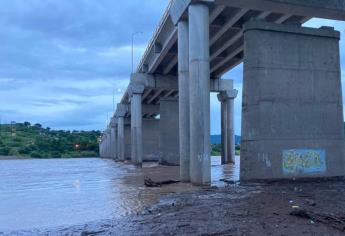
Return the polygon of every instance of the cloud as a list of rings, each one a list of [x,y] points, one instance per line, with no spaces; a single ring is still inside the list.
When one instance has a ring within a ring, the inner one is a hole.
[[[112,0],[93,1],[89,0],[13,0],[9,1],[0,1],[0,115],[3,121],[23,121],[27,120],[33,123],[39,123],[58,129],[104,129],[106,118],[110,116],[113,110],[113,91],[116,102],[120,100],[128,84],[131,71],[131,36],[133,32],[141,31],[145,33],[135,36],[134,45],[134,63],[137,65],[167,5],[170,0],[133,0],[120,2]],[[235,132],[240,135],[241,121],[243,66],[239,65],[230,72],[224,75],[224,79],[234,79],[234,86],[240,93],[235,101]],[[220,133],[220,105],[214,93],[211,97],[211,120],[212,134]],[[345,23],[318,19],[313,19],[305,25],[311,27],[319,27],[323,25],[333,26],[342,33],[342,38],[345,37]],[[341,55],[343,72],[345,67],[345,40],[341,39]]]
[[[10,1],[0,1],[0,107],[0,115],[3,121],[23,121],[27,120],[33,123],[40,123],[58,129],[103,129],[107,116],[110,116],[113,108],[113,91],[116,102],[120,100],[128,84],[131,70],[131,36],[133,32],[140,31],[145,33],[134,38],[134,62],[137,64],[162,15],[169,0],[134,0],[121,2],[110,0],[95,1],[85,0],[47,0],[43,2],[39,0],[12,0]]]

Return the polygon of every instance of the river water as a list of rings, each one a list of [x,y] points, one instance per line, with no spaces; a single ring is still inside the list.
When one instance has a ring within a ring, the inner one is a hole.
[[[144,177],[147,176],[157,181],[178,179],[179,167],[163,167],[153,163],[145,163],[144,168],[140,169],[129,164],[119,163],[109,160],[93,158],[94,159],[49,159],[39,160],[35,159],[23,160],[0,160],[0,232],[39,228],[47,228],[83,224],[94,221],[116,218],[141,211],[146,207],[157,202],[160,196],[171,193],[186,191],[195,191],[197,187],[183,183],[175,184],[159,188],[144,188]],[[221,166],[219,157],[212,157],[212,185],[223,186],[224,182],[218,180],[223,178],[235,180],[239,180],[239,164]],[[239,163],[239,156],[235,162]]]

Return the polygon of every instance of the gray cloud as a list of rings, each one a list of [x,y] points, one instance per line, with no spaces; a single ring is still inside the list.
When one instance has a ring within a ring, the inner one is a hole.
[[[105,125],[106,118],[111,114],[112,110],[113,91],[115,91],[115,100],[119,101],[128,83],[131,67],[130,62],[131,58],[130,51],[131,34],[136,31],[141,31],[145,33],[135,38],[135,62],[138,62],[162,15],[169,0],[131,0],[127,1],[103,0],[4,0],[0,2],[0,115],[3,121],[23,121],[27,120],[33,123],[39,123],[58,129],[102,129]],[[212,120],[212,133],[220,133],[219,105],[217,99],[213,95]],[[324,25],[334,26],[342,32],[344,38],[345,23],[315,19],[309,22],[308,26],[317,27]],[[241,64],[223,78],[235,79],[235,87],[241,90],[242,85],[243,69]],[[236,121],[236,133],[240,134],[241,93],[235,103]],[[345,69],[345,41],[341,40],[342,66]]]
[[[112,109],[112,94],[115,90],[115,98],[119,100],[128,82],[130,71],[130,50],[131,34],[136,31],[141,31],[145,33],[135,39],[135,61],[138,62],[169,0],[136,0],[126,1],[102,0],[98,1],[84,0],[24,0],[0,1],[0,108],[0,116],[7,121],[22,121],[26,120],[43,124],[54,128],[81,129],[103,129],[107,115]]]

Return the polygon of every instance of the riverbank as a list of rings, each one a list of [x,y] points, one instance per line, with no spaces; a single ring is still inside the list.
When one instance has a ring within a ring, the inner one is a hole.
[[[30,157],[26,157],[12,156],[0,156],[0,160],[21,160],[34,159]]]
[[[20,232],[21,236],[34,234],[49,235],[344,235],[345,225],[345,185],[344,180],[331,180],[333,181],[294,182],[290,183],[252,184],[231,184],[222,188],[213,187],[185,193],[173,194],[162,198],[159,203],[139,214],[114,220],[105,220],[78,226],[59,228],[48,230],[36,230],[24,232]]]
[[[50,159],[76,159],[80,158],[78,159],[89,158],[100,158],[98,157],[61,157],[57,158],[49,157],[43,158],[39,158],[24,156],[0,156],[0,160],[28,160],[33,159],[31,160]]]

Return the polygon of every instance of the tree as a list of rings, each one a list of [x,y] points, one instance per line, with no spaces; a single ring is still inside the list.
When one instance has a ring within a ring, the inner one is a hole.
[[[23,126],[30,127],[31,125],[31,123],[27,121],[26,120],[23,124],[25,125]]]

